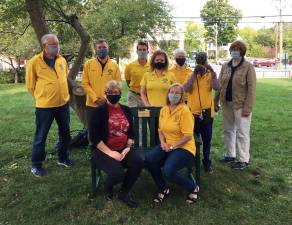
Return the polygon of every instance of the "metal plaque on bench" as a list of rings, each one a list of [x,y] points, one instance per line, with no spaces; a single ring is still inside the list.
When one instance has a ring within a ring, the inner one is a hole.
[[[150,117],[150,110],[146,109],[142,111],[138,111],[138,116],[139,118],[144,117]]]

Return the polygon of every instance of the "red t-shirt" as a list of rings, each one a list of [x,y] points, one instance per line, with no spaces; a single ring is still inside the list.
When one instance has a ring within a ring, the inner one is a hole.
[[[129,123],[120,106],[116,107],[109,105],[108,106],[108,111],[109,115],[108,126],[109,133],[107,143],[106,143],[109,148],[115,151],[121,150],[125,147],[127,143],[128,137],[127,133],[129,128]]]

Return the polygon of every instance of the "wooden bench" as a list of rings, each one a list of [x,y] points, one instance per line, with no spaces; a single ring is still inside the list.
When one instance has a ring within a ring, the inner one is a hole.
[[[157,131],[159,120],[160,107],[135,107],[131,109],[133,117],[134,141],[134,150],[139,152],[139,153],[144,160],[145,157],[145,153],[154,147],[159,144],[158,129]],[[200,185],[200,142],[196,140],[196,155],[193,166],[187,168],[189,178],[196,181],[197,184]],[[101,175],[101,171],[98,169],[94,159],[93,155],[92,153],[91,162],[92,189],[92,193],[94,197],[100,185]],[[91,147],[91,151],[96,151],[95,149]],[[139,135],[141,129],[142,131],[142,135]]]

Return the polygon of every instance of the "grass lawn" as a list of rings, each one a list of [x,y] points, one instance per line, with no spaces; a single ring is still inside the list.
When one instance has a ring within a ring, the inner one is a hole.
[[[75,163],[74,167],[70,169],[59,168],[56,164],[56,156],[54,152],[54,147],[57,137],[56,123],[51,129],[47,142],[47,156],[44,166],[47,173],[43,178],[34,178],[30,172],[30,160],[32,139],[35,127],[34,122],[34,102],[27,92],[23,85],[0,85],[0,213],[0,225],[43,224],[61,225],[70,224],[128,224],[137,225],[141,224],[170,225],[174,224],[227,225],[292,224],[292,86],[292,80],[266,80],[258,80],[257,89],[257,98],[252,121],[251,148],[251,167],[244,171],[233,171],[226,165],[219,164],[219,160],[223,155],[223,128],[221,115],[217,116],[214,127],[212,154],[215,170],[213,174],[207,174],[202,171],[202,175],[200,198],[196,204],[190,206],[184,202],[186,194],[180,187],[172,185],[172,195],[159,207],[154,207],[151,203],[155,187],[148,173],[144,170],[133,191],[136,198],[140,202],[140,207],[136,209],[129,209],[115,199],[112,203],[106,203],[101,193],[94,199],[90,198],[90,175],[89,152],[85,149],[77,149],[72,152],[71,158]],[[71,130],[80,129],[81,125],[72,111],[71,124]]]

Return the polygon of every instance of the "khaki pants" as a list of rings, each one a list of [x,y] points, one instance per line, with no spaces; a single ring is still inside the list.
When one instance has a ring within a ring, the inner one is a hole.
[[[250,148],[250,134],[251,114],[247,117],[241,117],[242,109],[234,110],[232,108],[232,102],[227,102],[227,104],[223,105],[222,109],[224,125],[224,141],[226,152],[225,157],[236,157],[236,150],[238,154],[238,158],[239,162],[249,162],[250,156],[249,152]]]
[[[140,96],[137,94],[131,91],[129,91],[128,94],[128,105],[129,107],[133,107],[144,106],[143,102]]]

